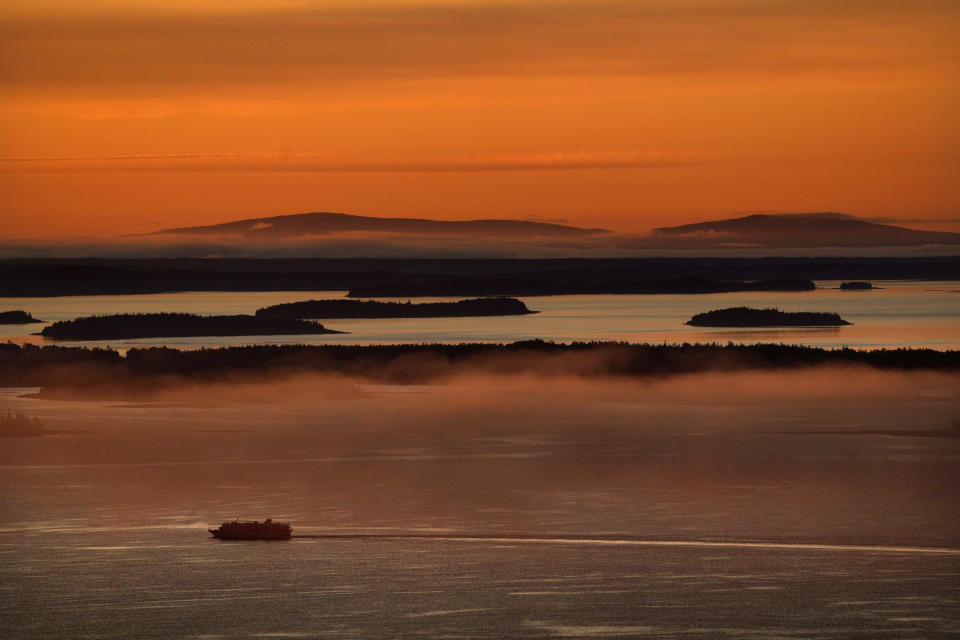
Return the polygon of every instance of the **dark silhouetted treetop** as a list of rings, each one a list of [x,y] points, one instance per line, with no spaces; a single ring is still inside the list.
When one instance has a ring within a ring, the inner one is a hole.
[[[780,370],[819,366],[866,366],[884,369],[912,370],[923,369],[960,372],[960,351],[940,351],[929,349],[860,350],[848,349],[826,349],[777,344],[637,344],[602,342],[563,344],[538,340],[501,344],[297,345],[254,345],[210,349],[134,348],[121,355],[112,349],[73,347],[0,344],[0,386],[43,387],[44,395],[66,397],[147,397],[164,385],[223,380],[284,380],[299,373],[335,374],[399,384],[426,383],[448,376],[480,371],[484,374],[603,377],[648,377],[709,371]]]
[[[42,320],[37,319],[25,311],[21,310],[13,310],[0,312],[0,324],[21,324],[40,323]]]
[[[256,310],[256,317],[285,318],[413,318],[521,315],[535,313],[527,308],[523,302],[514,298],[501,297],[462,300],[450,302],[415,303],[384,302],[369,300],[338,299],[312,300],[280,304]]]
[[[55,322],[42,330],[40,334],[48,338],[80,340],[102,340],[159,337],[239,336],[246,335],[282,335],[343,333],[327,329],[321,324],[312,321],[281,318],[262,318],[250,315],[232,315],[204,316],[182,313],[149,313],[145,314],[121,314],[83,317],[72,320]]]
[[[701,313],[694,316],[686,324],[694,326],[723,327],[792,327],[815,326],[839,326],[851,324],[835,313],[825,312],[787,312],[774,308],[755,309],[746,307],[734,307]]]

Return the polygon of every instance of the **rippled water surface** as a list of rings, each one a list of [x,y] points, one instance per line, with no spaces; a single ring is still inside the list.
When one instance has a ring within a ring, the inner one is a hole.
[[[0,390],[0,411],[23,408],[63,433],[34,438],[5,438],[0,449],[0,637],[19,638],[878,638],[949,638],[960,634],[960,439],[947,437],[883,435],[896,429],[938,434],[957,415],[956,380],[945,378],[936,397],[894,392],[871,399],[830,396],[766,400],[759,380],[755,397],[733,403],[691,397],[678,402],[675,391],[600,397],[602,387],[537,389],[514,382],[481,392],[468,386],[402,387],[355,385],[350,391],[274,403],[143,404],[97,401],[54,402],[21,397],[28,389]],[[206,530],[226,519],[270,517],[292,522],[299,537],[287,542],[228,543],[212,540]],[[340,538],[352,533],[422,535],[426,537]]]

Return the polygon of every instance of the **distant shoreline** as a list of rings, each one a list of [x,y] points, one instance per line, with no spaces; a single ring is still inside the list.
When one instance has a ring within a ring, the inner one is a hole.
[[[811,280],[789,279],[747,281],[722,281],[699,277],[687,277],[668,279],[598,279],[585,282],[561,278],[489,278],[485,277],[463,278],[415,278],[397,279],[384,284],[363,286],[349,290],[348,297],[419,297],[467,295],[476,296],[490,296],[494,295],[515,296],[589,295],[602,294],[702,294],[757,291],[809,291],[817,288]]]
[[[180,259],[0,259],[0,297],[35,297],[149,294],[206,291],[352,291],[357,298],[371,292],[408,297],[403,290],[444,291],[456,297],[623,293],[706,293],[737,289],[720,283],[833,280],[840,281],[888,280],[960,280],[960,256],[933,258],[708,258],[486,259],[279,259],[184,258]]]
[[[279,304],[259,309],[254,314],[259,318],[334,319],[377,318],[424,318],[501,316],[524,315],[538,313],[528,309],[524,303],[514,298],[504,297],[460,300],[452,302],[412,303],[386,302],[367,300],[339,299],[309,300]]]

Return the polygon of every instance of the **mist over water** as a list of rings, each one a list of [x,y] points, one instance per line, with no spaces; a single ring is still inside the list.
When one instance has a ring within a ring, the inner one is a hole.
[[[0,410],[23,409],[64,434],[7,439],[0,451],[0,530],[1,634],[10,637],[522,637],[946,637],[956,632],[960,555],[922,553],[928,549],[960,549],[960,439],[946,437],[960,411],[960,375],[821,368],[780,373],[701,374],[646,381],[468,374],[421,386],[377,385],[338,376],[301,376],[277,384],[205,385],[165,389],[149,402],[57,401],[22,398],[27,389],[0,391]],[[282,543],[224,543],[209,539],[206,529],[233,517],[291,521],[295,534],[442,534],[446,539],[296,539]],[[770,546],[646,546],[614,541],[774,543]]]

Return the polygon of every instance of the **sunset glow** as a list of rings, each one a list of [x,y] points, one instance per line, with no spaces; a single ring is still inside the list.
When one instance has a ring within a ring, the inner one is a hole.
[[[960,231],[960,180],[960,7],[954,2],[685,1],[431,2],[368,0],[363,2],[99,3],[13,0],[0,9],[0,48],[0,235],[11,238],[114,236],[170,227],[309,211],[339,211],[372,216],[419,216],[445,219],[526,218],[634,232],[754,211],[840,211],[864,217],[890,218],[921,228]]]

